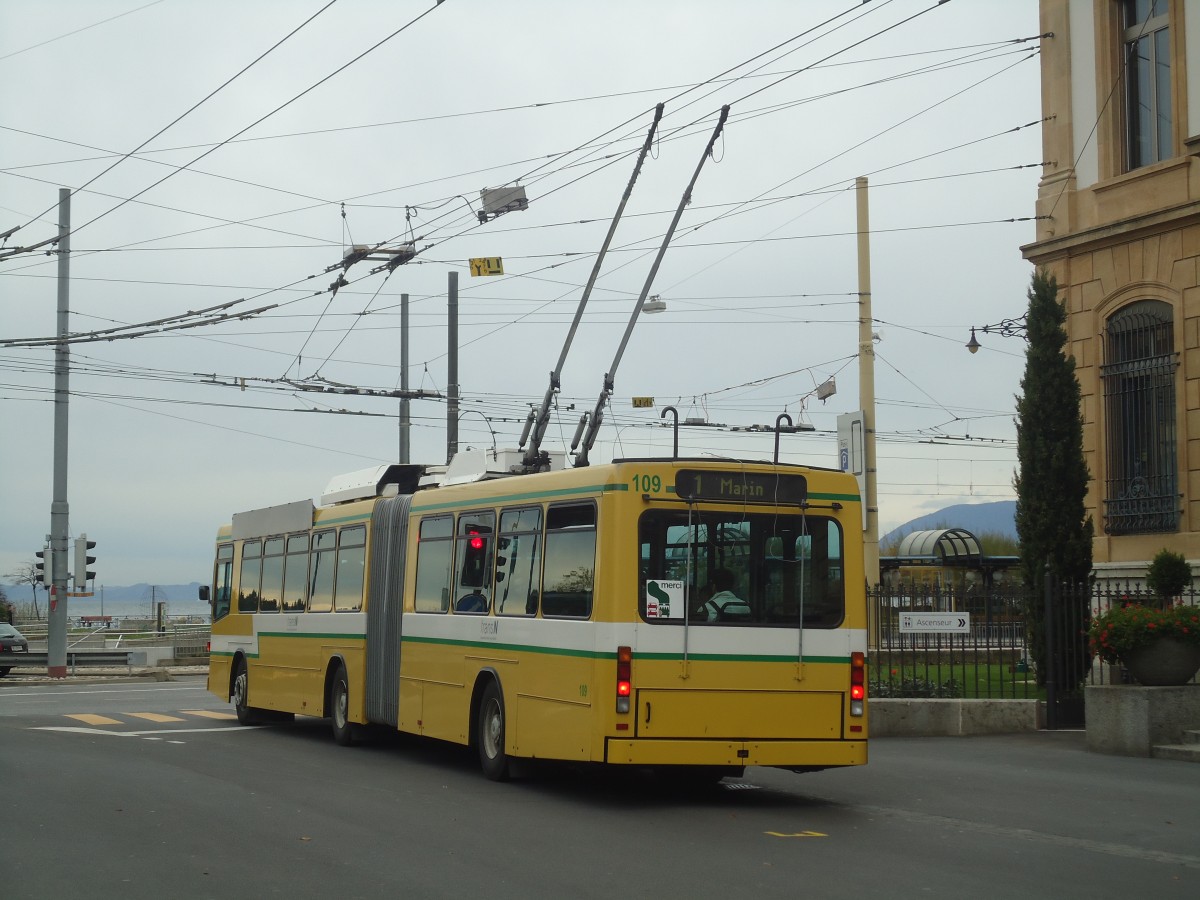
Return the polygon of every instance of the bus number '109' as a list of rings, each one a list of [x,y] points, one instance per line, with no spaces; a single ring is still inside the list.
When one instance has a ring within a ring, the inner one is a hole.
[[[662,489],[662,481],[660,475],[635,474],[632,479],[632,485],[634,490],[642,493],[659,493]]]

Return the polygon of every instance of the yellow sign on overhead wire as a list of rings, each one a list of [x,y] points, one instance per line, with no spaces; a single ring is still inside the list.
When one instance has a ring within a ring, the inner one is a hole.
[[[632,398],[632,406],[635,408],[652,408],[654,405],[654,397],[636,396]]]
[[[474,277],[479,276],[504,275],[503,262],[501,257],[486,257],[484,258],[471,258],[469,261],[471,276]]]

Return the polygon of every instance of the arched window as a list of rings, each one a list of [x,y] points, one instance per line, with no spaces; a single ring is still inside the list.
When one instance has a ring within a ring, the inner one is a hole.
[[[1178,489],[1176,430],[1175,371],[1178,363],[1174,349],[1172,308],[1165,302],[1144,299],[1122,308],[1108,319],[1105,329],[1105,362],[1101,368],[1105,399],[1107,476],[1104,499],[1105,530],[1109,535],[1170,532],[1178,529],[1180,499]]]

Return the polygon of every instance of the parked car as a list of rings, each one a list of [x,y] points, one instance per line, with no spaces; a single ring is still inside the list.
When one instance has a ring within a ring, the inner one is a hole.
[[[11,663],[15,654],[29,652],[28,640],[14,627],[6,623],[0,623],[0,677],[6,676],[13,667]]]

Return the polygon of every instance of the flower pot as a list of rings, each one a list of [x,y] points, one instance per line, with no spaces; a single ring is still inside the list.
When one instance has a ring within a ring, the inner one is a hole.
[[[1200,670],[1200,646],[1171,637],[1158,637],[1150,643],[1127,653],[1123,661],[1133,678],[1142,685],[1155,686],[1184,685]]]

